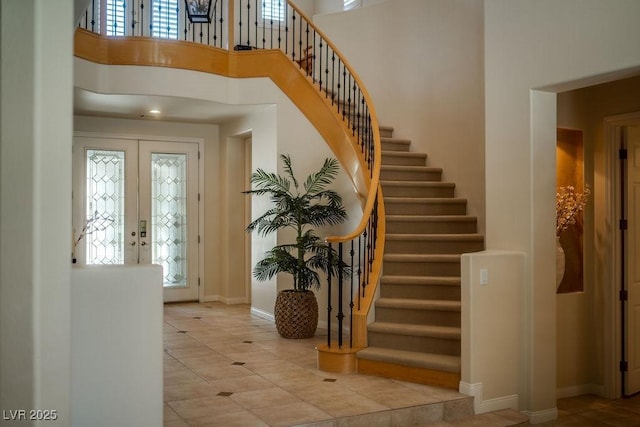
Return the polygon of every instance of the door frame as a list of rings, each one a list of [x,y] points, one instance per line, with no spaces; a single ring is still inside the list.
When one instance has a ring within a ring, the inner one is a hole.
[[[198,248],[198,276],[200,279],[200,283],[198,291],[198,298],[199,302],[204,301],[204,291],[206,280],[204,266],[204,249],[205,242],[204,227],[205,185],[203,161],[205,157],[205,148],[204,139],[200,138],[176,136],[165,136],[150,134],[127,134],[79,131],[74,131],[73,138],[79,137],[111,139],[130,140],[152,140],[164,142],[187,143],[197,143],[199,152],[198,161],[198,183],[199,193],[201,198],[198,204],[198,233],[201,238]]]
[[[629,113],[605,117],[603,123],[605,143],[605,192],[604,196],[605,206],[605,215],[604,220],[609,226],[608,230],[611,237],[608,241],[605,248],[607,256],[604,265],[604,284],[608,287],[603,294],[605,298],[604,307],[604,384],[606,395],[612,398],[622,398],[622,384],[619,363],[623,356],[621,346],[622,337],[621,310],[619,297],[620,283],[622,279],[622,273],[620,265],[621,252],[620,247],[621,239],[618,221],[621,217],[620,206],[621,199],[620,190],[621,186],[619,151],[621,147],[621,131],[624,126],[640,124],[640,112]]]

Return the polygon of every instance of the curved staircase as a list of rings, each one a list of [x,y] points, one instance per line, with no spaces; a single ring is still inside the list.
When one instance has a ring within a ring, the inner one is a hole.
[[[477,218],[466,215],[466,199],[455,198],[455,184],[441,181],[442,169],[427,166],[427,154],[410,152],[410,141],[393,138],[393,128],[381,127],[382,157],[381,178],[386,214],[386,240],[379,299],[375,302],[375,321],[368,326],[368,347],[358,353],[358,372],[457,389],[460,381],[460,309],[460,254],[484,250],[484,239],[477,231]]]

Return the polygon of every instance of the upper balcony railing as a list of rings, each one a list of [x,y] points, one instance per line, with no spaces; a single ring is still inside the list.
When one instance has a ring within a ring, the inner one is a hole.
[[[355,230],[347,235],[326,238],[329,245],[336,245],[340,255],[351,268],[353,276],[348,284],[338,277],[337,294],[331,295],[332,284],[329,276],[328,347],[332,347],[331,319],[334,315],[333,304],[337,304],[338,335],[337,340],[338,348],[343,346],[344,320],[348,306],[351,335],[348,346],[361,347],[366,346],[366,334],[357,328],[366,328],[366,317],[372,302],[373,290],[368,286],[377,284],[380,275],[384,235],[384,211],[379,185],[381,154],[379,128],[372,101],[359,77],[333,43],[289,0],[214,0],[211,23],[191,23],[187,17],[182,0],[92,0],[77,26],[110,37],[148,37],[188,41],[239,52],[266,49],[278,49],[294,62],[342,121],[344,132],[358,158],[359,165],[348,173],[362,173],[360,178],[350,177],[361,186],[357,190],[363,201],[363,217]]]

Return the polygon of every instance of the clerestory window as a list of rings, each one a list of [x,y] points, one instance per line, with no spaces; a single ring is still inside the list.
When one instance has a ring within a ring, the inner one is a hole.
[[[122,0],[106,0],[106,34],[109,36],[125,36],[125,31],[126,2]]]
[[[153,0],[151,14],[152,27],[151,32],[153,37],[173,39],[178,39],[178,15],[179,13],[178,0]]]
[[[263,0],[261,4],[261,16],[264,23],[276,22],[280,21],[281,22],[285,21],[285,8],[286,0]]]
[[[347,10],[355,8],[359,6],[360,6],[361,0],[344,0],[343,7],[344,10]]]
[[[134,7],[134,2],[125,0],[101,0],[105,2],[101,8],[97,0],[95,8],[105,14],[104,26],[106,36],[127,36],[133,33],[133,28],[140,28],[135,30],[139,36],[141,30],[144,34],[148,28],[152,37],[174,39],[178,39],[178,32],[180,8],[181,0],[150,0],[150,7]],[[144,21],[146,28],[141,28]],[[100,18],[97,22],[99,30]]]

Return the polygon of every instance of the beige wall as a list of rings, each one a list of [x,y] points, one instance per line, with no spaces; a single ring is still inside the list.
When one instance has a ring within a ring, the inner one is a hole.
[[[373,100],[380,124],[395,127],[394,136],[412,140],[411,150],[428,153],[428,165],[443,168],[443,179],[456,183],[456,196],[469,199],[468,212],[478,216],[480,233],[484,231],[484,151],[483,58],[483,2],[479,0],[388,0],[340,14],[316,15],[314,21],[338,47],[363,81]]]
[[[525,389],[520,407],[530,413],[534,423],[556,417],[556,311],[554,242],[555,148],[557,118],[555,93],[614,79],[640,68],[640,27],[635,23],[640,12],[640,3],[633,1],[604,2],[597,0],[531,0],[515,2],[508,0],[490,0],[485,2],[485,71],[487,248],[492,249],[508,249],[525,252],[528,258],[524,287],[525,348],[526,364],[523,370]]]
[[[605,135],[604,121],[607,117],[640,111],[640,77],[635,77],[558,94],[558,127],[583,130],[584,134],[585,152],[585,172],[586,182],[594,191],[593,198],[585,214],[585,293],[561,294],[557,295],[557,331],[558,395],[565,396],[580,393],[595,393],[610,395],[611,391],[606,389],[606,378],[616,366],[606,366],[607,358],[618,360],[614,355],[617,348],[611,348],[612,339],[607,339],[607,316],[611,315],[607,307],[610,301],[615,298],[616,284],[611,282],[607,271],[611,268],[608,245],[613,244],[614,240],[606,220],[608,183],[606,178],[608,170],[615,165],[607,165],[606,154],[610,142]],[[616,319],[608,319],[609,324]]]
[[[51,426],[68,426],[70,422],[70,289],[71,182],[72,40],[73,29],[71,0],[54,1],[2,1],[0,5],[1,56],[0,165],[0,406],[4,411],[38,409],[56,410],[58,420],[47,422]]]

